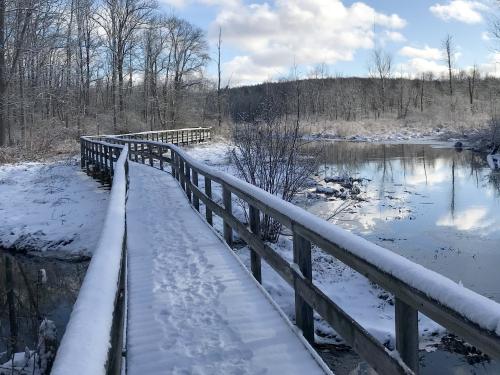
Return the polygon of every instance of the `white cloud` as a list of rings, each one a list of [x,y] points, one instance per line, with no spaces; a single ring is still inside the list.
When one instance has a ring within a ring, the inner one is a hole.
[[[452,0],[443,5],[438,3],[429,8],[432,13],[437,17],[447,21],[454,20],[470,24],[479,23],[483,21],[483,17],[481,12],[488,10],[488,6],[484,3],[479,1],[463,0]]]
[[[399,42],[405,42],[406,40],[405,36],[399,32],[390,30],[385,30],[382,36],[382,39],[386,40],[384,41]]]
[[[484,63],[479,66],[481,72],[487,74],[491,76],[500,77],[500,53],[493,53],[488,56],[488,61]]]
[[[359,1],[347,7],[341,0],[276,0],[272,3],[254,4],[247,5],[242,3],[230,8],[222,8],[212,26],[212,36],[216,35],[218,28],[222,28],[223,40],[226,44],[241,51],[240,55],[227,64],[225,75],[233,77],[233,83],[249,83],[258,82],[265,73],[285,72],[292,63],[311,65],[319,63],[333,64],[339,61],[351,61],[357,50],[373,48],[376,37],[386,41],[399,42],[404,41],[404,36],[398,31],[406,26],[406,21],[396,14],[389,15],[378,12],[373,8]],[[373,30],[374,23],[382,30],[376,35]],[[245,67],[255,69],[256,73],[247,71]],[[235,71],[226,70],[231,67],[235,68]]]
[[[441,226],[455,227],[457,229],[461,231],[465,231],[481,229],[488,228],[494,224],[494,220],[490,219],[487,219],[488,210],[483,207],[474,207],[458,212],[455,216],[447,215],[442,217],[437,221],[436,225]]]
[[[187,5],[187,0],[160,0],[160,3],[163,4],[177,8],[181,8]]]
[[[436,48],[432,48],[426,45],[424,48],[417,48],[409,46],[404,46],[399,52],[400,55],[412,58],[418,58],[432,60],[439,60],[443,58],[442,51]]]
[[[482,32],[481,35],[481,39],[487,41],[491,40],[490,34],[489,33],[485,31],[486,32]]]
[[[274,77],[283,75],[287,72],[286,68],[278,64],[274,66],[265,66],[257,64],[250,56],[237,56],[230,61],[223,64],[222,69],[223,72],[228,84],[232,86],[236,84],[246,83],[263,82],[272,80]]]

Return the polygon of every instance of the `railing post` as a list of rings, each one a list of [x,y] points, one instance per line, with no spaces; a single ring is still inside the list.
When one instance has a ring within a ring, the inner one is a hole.
[[[137,162],[138,162],[138,145],[135,141],[134,143],[134,161]]]
[[[153,166],[154,165],[153,158],[153,149],[151,144],[148,144],[147,146],[149,157],[149,162],[150,166]]]
[[[163,170],[164,170],[163,155],[163,146],[157,146],[158,150],[159,156],[160,169]]]
[[[182,158],[178,155],[179,170],[178,171],[180,179],[181,186],[184,191],[186,188],[185,183],[184,166],[184,162]]]
[[[114,171],[113,156],[115,148],[114,147],[110,147],[108,148],[109,150],[110,168],[110,182],[112,182],[112,179],[114,175]]]
[[[191,170],[190,166],[186,161],[185,166],[185,188],[186,194],[188,198],[189,202],[192,202],[191,188],[189,182],[191,182]]]
[[[84,143],[86,142],[82,139],[80,139],[81,153],[81,169],[83,169],[85,165],[85,148]]]
[[[225,184],[222,185],[223,189],[223,201],[224,207],[226,211],[228,214],[232,214],[232,206],[231,191],[227,188]],[[224,238],[227,244],[231,247],[233,244],[233,238],[232,229],[228,222],[224,219],[223,226],[223,230]]]
[[[175,152],[171,149],[170,148],[171,162],[171,172],[173,177],[178,180],[177,167],[176,155]]]
[[[249,209],[250,229],[254,235],[259,236],[260,234],[260,214],[258,209],[251,205],[250,204]],[[254,277],[259,283],[262,283],[261,268],[261,259],[259,255],[252,249],[250,250],[251,260],[251,270]]]
[[[192,182],[197,188],[198,186],[198,174],[197,170],[193,169],[192,170]],[[194,192],[193,194],[193,204],[196,210],[199,211],[200,209],[199,199],[197,195]]]
[[[206,176],[204,177],[205,187],[205,195],[211,199],[212,198],[212,194],[211,179]],[[207,207],[206,208],[206,218],[207,222],[211,225],[213,225],[213,215],[211,210]]]
[[[312,307],[307,304],[299,294],[295,285],[294,284],[295,296],[295,306],[296,324],[302,331],[302,333],[306,340],[312,344],[314,343],[314,326],[313,311]],[[293,253],[294,263],[297,264],[304,278],[312,282],[311,242],[294,232],[293,235]]]
[[[396,348],[399,353],[402,360],[417,375],[419,371],[419,359],[418,354],[419,344],[418,321],[418,311],[395,296],[395,314]]]
[[[105,179],[108,179],[110,173],[108,165],[108,156],[109,148],[107,145],[103,145],[103,153],[104,169]]]

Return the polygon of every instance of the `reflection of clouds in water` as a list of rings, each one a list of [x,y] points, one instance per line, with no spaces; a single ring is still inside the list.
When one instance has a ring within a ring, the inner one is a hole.
[[[434,165],[425,169],[423,167],[414,169],[411,174],[406,177],[406,184],[416,186],[419,185],[434,185],[449,181],[451,177],[450,166],[448,161],[443,159],[436,159]]]
[[[366,233],[366,231],[370,232],[374,230],[381,221],[390,221],[406,219],[410,214],[409,210],[401,210],[390,208],[385,208],[381,211],[370,211],[362,212],[359,216],[354,218],[362,229],[362,232]]]
[[[437,220],[436,225],[440,226],[444,226],[455,227],[457,230],[466,231],[474,229],[482,229],[490,227],[495,224],[495,220],[491,219],[486,219],[488,215],[489,210],[485,207],[474,207],[472,208],[466,209],[455,213],[454,218],[449,214],[443,216]]]

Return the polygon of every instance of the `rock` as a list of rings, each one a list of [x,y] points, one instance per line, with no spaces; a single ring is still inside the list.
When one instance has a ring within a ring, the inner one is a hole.
[[[332,195],[336,193],[336,190],[330,187],[324,186],[317,186],[316,188],[316,192],[328,195]]]

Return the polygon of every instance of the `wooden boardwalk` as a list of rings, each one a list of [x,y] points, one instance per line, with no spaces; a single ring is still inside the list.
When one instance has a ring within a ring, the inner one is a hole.
[[[230,249],[196,211],[192,209],[184,192],[171,175],[144,165],[129,163],[130,186],[127,204],[128,294],[127,339],[127,372],[132,375],[179,374],[325,374],[309,345],[295,333],[295,329],[286,321],[260,286],[239,261]]]
[[[132,374],[241,374],[320,373],[327,370],[305,341],[314,344],[314,313],[322,318],[379,374],[410,375],[419,373],[419,345],[418,314],[422,313],[494,359],[500,359],[500,304],[476,293],[439,274],[344,230],[235,177],[213,169],[189,156],[179,145],[201,142],[211,139],[210,128],[194,128],[111,136],[81,137],[82,168],[94,176],[113,183],[109,208],[99,243],[95,251],[56,358],[53,375],[121,374],[123,369]],[[387,348],[320,289],[312,277],[312,247],[336,258],[394,296],[395,324],[395,348]],[[265,262],[294,290],[296,327],[292,328],[258,283],[262,282],[261,262]],[[293,261],[283,258],[260,238],[260,222],[266,216],[278,221],[293,234]],[[241,264],[232,252],[233,230],[250,247],[251,275]],[[237,217],[233,211],[233,199],[248,210],[248,222]],[[216,215],[223,225],[223,242],[211,227]],[[211,194],[213,184],[222,192],[222,199]]]

